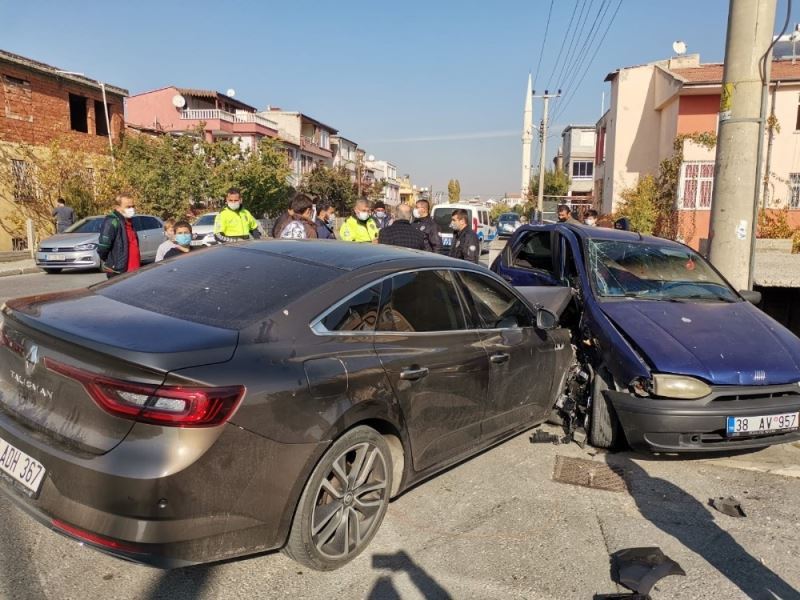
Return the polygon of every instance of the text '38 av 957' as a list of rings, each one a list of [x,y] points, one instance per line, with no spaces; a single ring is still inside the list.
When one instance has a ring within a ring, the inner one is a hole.
[[[173,567],[280,549],[311,568],[333,570],[360,554],[378,530],[391,498],[437,472],[546,419],[563,388],[566,374],[574,359],[568,331],[559,327],[556,315],[570,295],[562,290],[544,291],[541,302],[532,302],[483,267],[437,255],[383,246],[311,241],[263,241],[228,245],[160,263],[83,290],[8,301],[0,325],[0,489],[22,509],[55,530],[117,556],[162,567]]]

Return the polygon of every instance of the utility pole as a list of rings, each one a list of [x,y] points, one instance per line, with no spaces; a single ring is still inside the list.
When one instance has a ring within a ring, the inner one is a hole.
[[[772,41],[777,0],[730,0],[722,93],[721,98],[710,229],[710,259],[736,289],[747,289],[751,281],[751,250],[754,243],[754,215],[760,184],[758,180],[760,135],[763,130],[761,60],[768,50]],[[767,57],[766,74],[768,83],[771,57]]]
[[[546,159],[546,146],[548,119],[549,99],[560,97],[561,91],[559,89],[557,94],[549,94],[546,89],[544,94],[538,96],[534,95],[533,98],[543,98],[543,116],[539,130],[540,144],[540,158],[537,208],[540,220],[542,219],[543,209],[544,183],[544,179]]]

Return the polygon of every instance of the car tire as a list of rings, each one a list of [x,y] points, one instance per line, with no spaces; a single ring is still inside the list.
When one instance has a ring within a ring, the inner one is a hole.
[[[616,414],[607,399],[604,392],[609,390],[611,378],[604,370],[598,370],[592,384],[592,396],[589,438],[592,445],[599,448],[610,449],[616,448],[620,444],[621,434],[620,425]]]
[[[284,552],[294,560],[312,569],[326,571],[337,569],[355,558],[367,547],[379,528],[386,513],[392,488],[393,469],[390,448],[383,436],[370,427],[359,426],[343,434],[324,454],[309,477],[296,509],[289,536]]]
[[[62,272],[62,268],[45,268],[44,271],[48,274],[57,274]]]

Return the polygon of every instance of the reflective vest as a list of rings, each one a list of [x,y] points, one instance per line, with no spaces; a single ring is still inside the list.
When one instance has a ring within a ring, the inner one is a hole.
[[[379,233],[379,229],[374,220],[370,218],[364,223],[360,222],[355,216],[350,216],[345,222],[340,229],[339,236],[339,240],[363,243],[369,243],[378,238]]]
[[[232,210],[226,206],[216,216],[213,230],[215,234],[220,234],[227,237],[244,237],[249,236],[250,231],[258,227],[258,223],[247,209],[241,208],[237,211]]]

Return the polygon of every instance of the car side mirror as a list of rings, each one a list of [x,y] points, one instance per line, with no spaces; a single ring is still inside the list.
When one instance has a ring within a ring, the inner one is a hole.
[[[545,330],[551,330],[557,328],[559,325],[559,319],[554,313],[544,308],[538,308],[536,316],[536,325],[538,329]]]
[[[753,290],[740,290],[739,293],[742,298],[751,303],[755,305],[760,304],[762,300],[762,296],[761,292]]]

